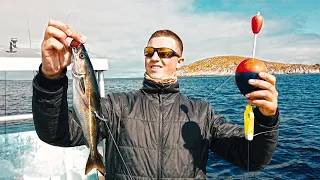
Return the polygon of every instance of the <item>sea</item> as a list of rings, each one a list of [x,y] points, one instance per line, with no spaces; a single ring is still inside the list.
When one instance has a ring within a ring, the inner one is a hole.
[[[210,152],[207,168],[207,179],[320,179],[320,74],[299,74],[294,75],[276,75],[277,80],[276,87],[279,94],[278,104],[280,113],[280,117],[279,140],[276,151],[269,165],[261,170],[249,172],[232,165],[214,154]],[[246,104],[246,99],[239,91],[234,82],[234,76],[219,76],[209,77],[179,77],[181,92],[193,98],[198,98],[203,99],[211,103],[216,112],[222,114],[227,117],[230,122],[243,126],[243,114]],[[0,80],[0,116],[5,114],[9,115],[31,113],[32,85],[32,81],[22,81],[14,80],[6,81]],[[105,92],[118,92],[136,90],[142,86],[142,78],[120,78],[118,79],[105,79]],[[33,121],[19,121],[12,123],[0,124],[0,135],[34,131]],[[0,141],[0,146],[6,147],[7,143],[14,147],[11,149],[21,149],[19,142],[14,144],[9,142]],[[0,157],[5,159],[9,153],[0,148]],[[69,83],[69,93],[72,94],[71,80]],[[19,156],[19,151],[15,151],[15,156]],[[68,101],[71,102],[71,94]]]

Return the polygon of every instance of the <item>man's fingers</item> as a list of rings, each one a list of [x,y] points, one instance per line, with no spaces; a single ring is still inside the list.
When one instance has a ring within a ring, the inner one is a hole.
[[[64,58],[63,56],[59,57],[59,53],[56,53],[56,56],[52,56],[54,55],[52,54],[43,53],[43,56],[47,57],[51,57],[49,58],[44,58],[45,60],[46,61],[42,62],[44,67],[47,72],[52,72],[49,74],[54,74],[59,72],[61,68],[61,65],[64,64]],[[48,51],[46,52],[52,52],[52,50],[56,50],[61,52],[65,51],[66,47],[60,42],[56,39],[52,37],[53,38],[48,39],[43,45],[43,49],[46,50]],[[62,52],[61,54],[63,54]]]
[[[62,31],[68,36],[71,36],[72,35],[72,31],[69,28],[69,26],[61,21],[53,19],[51,19],[50,21],[49,19],[48,26],[49,27],[51,26],[61,30]]]
[[[52,38],[56,38],[57,39],[63,44],[66,46],[68,46],[68,42],[66,40],[67,36],[64,32],[59,29],[56,28],[52,26],[48,26],[50,27],[47,27],[45,34],[45,39],[47,40]]]
[[[259,73],[259,77],[262,79],[253,79],[249,80],[249,84],[250,84],[263,90],[260,90],[254,91],[245,95],[245,96],[250,99],[247,100],[248,104],[249,104],[257,106],[262,113],[263,114],[267,116],[272,115],[274,115],[276,111],[278,103],[278,93],[275,86],[276,82],[276,77],[268,73]]]
[[[264,80],[269,82],[270,83],[274,86],[275,86],[276,82],[276,77],[268,73],[262,72],[260,72],[259,75],[260,78]]]
[[[275,101],[275,97],[277,97],[270,92],[271,91],[265,90],[256,90],[258,91],[254,91],[246,95],[247,98],[254,99],[264,99],[271,102]]]
[[[249,85],[250,84],[254,86],[265,90],[269,90],[271,93],[276,94],[277,94],[275,87],[272,83],[269,82],[264,80],[254,79],[250,79],[249,81]]]
[[[254,105],[260,108],[258,109],[266,116],[270,116],[275,114],[277,109],[277,103],[270,102],[265,100],[247,100],[247,103],[251,105]]]
[[[247,100],[247,103],[251,105],[254,105],[258,107],[262,107],[271,109],[272,106],[274,106],[274,103],[264,100]],[[277,108],[272,108],[275,109]]]
[[[70,48],[68,48],[66,53],[64,55],[63,61],[64,60],[63,62],[60,62],[61,66],[64,68],[71,64],[71,54],[70,50],[71,52]]]
[[[72,37],[70,38],[74,39],[83,44],[86,43],[87,39],[87,37],[81,34],[77,31],[74,30],[70,28],[70,30],[72,33],[73,34],[68,37]]]
[[[76,31],[66,24],[61,21],[56,20],[52,19],[53,20],[50,20],[48,24],[48,28],[51,27],[57,28],[58,29],[65,33],[65,40],[68,36],[69,37],[78,41],[82,43],[85,43],[87,41],[87,37],[83,36],[83,35]]]
[[[58,51],[60,51],[64,49],[66,49],[65,45],[63,44],[58,40],[54,37],[52,37],[50,38],[43,43],[43,50],[50,50],[54,49]]]

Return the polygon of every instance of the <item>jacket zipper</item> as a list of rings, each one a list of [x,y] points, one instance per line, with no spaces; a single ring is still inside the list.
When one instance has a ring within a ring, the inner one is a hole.
[[[162,132],[163,116],[162,112],[163,110],[163,90],[162,88],[161,94],[159,96],[159,135],[158,152],[158,162],[157,175],[157,179],[160,180],[162,175],[162,169],[161,165],[162,161]]]

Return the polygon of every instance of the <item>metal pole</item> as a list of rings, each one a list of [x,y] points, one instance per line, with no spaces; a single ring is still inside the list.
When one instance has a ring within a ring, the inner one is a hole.
[[[104,71],[97,71],[98,77],[99,88],[100,94],[101,97],[105,97],[105,92],[104,77]],[[106,148],[105,143],[105,139],[103,139],[102,142],[103,156],[103,160],[104,164],[106,163],[105,160],[105,152]],[[96,179],[99,179],[98,175],[99,173],[97,170],[96,173],[98,178]]]
[[[33,114],[23,114],[19,115],[14,115],[4,116],[0,116],[0,122],[4,122],[17,121],[26,120],[33,119]]]
[[[101,97],[105,97],[105,92],[104,79],[104,75],[103,71],[98,71],[98,80],[99,84],[100,94]]]
[[[6,88],[7,90],[6,85],[7,87],[6,80],[6,72],[5,70],[4,74],[5,72],[4,77],[5,75],[4,79],[5,77],[4,82],[4,92],[5,90],[4,94],[5,92],[4,99],[4,107],[5,105],[4,110],[4,116],[6,116],[7,115],[6,110]]]

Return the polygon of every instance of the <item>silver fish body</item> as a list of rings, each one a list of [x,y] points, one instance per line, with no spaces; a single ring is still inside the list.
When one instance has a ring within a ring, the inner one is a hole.
[[[102,158],[97,149],[99,128],[97,118],[94,113],[100,114],[100,95],[98,85],[93,67],[87,52],[83,44],[76,43],[72,42],[71,44],[72,52],[71,56],[72,60],[73,89],[73,108],[78,119],[80,123],[84,136],[87,141],[87,145],[89,146],[90,152],[86,166],[85,171],[86,176],[92,169],[97,168],[98,171],[104,175],[106,174],[105,167],[103,163]]]

